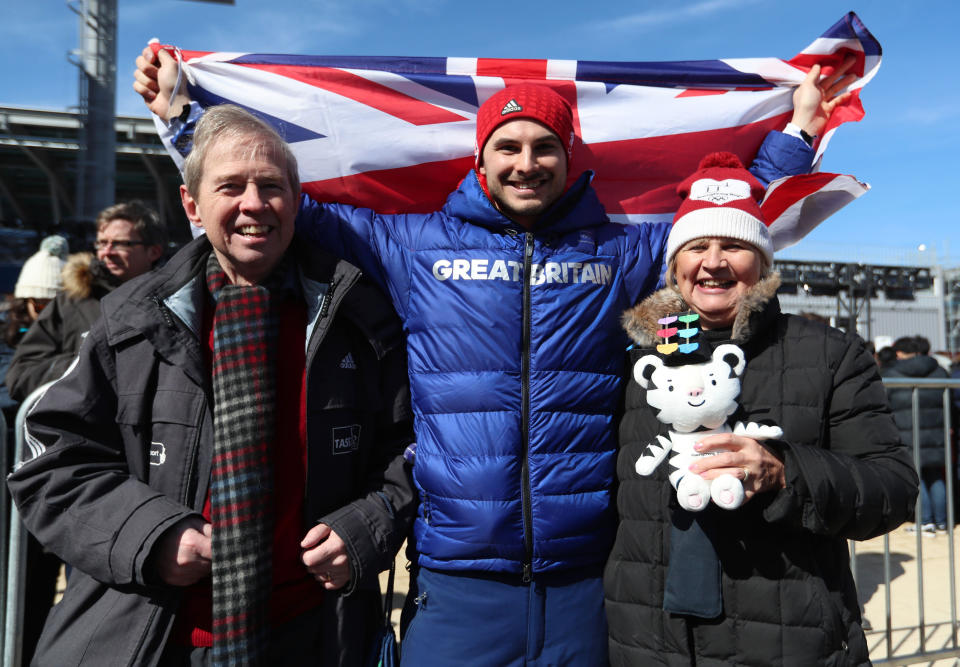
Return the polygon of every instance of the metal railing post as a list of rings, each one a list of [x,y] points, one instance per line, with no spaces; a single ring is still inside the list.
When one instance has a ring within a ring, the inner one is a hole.
[[[12,504],[5,483],[0,491],[0,525],[2,525],[2,542],[0,542],[0,594],[6,600],[7,580],[7,566],[10,519],[10,508]],[[2,411],[0,411],[0,470],[5,475],[10,468],[8,458],[7,426],[6,419]],[[0,656],[3,656],[5,633],[0,635]]]
[[[916,627],[900,625],[897,631],[918,632],[915,652],[905,652],[904,648],[913,643],[901,638],[895,643],[893,635],[894,629],[891,573],[892,567],[890,535],[883,536],[883,570],[885,617],[884,637],[885,657],[872,657],[872,662],[879,667],[905,666],[920,663],[931,663],[936,660],[960,657],[960,639],[958,631],[956,557],[954,543],[956,512],[953,495],[956,484],[955,456],[952,449],[951,391],[960,391],[960,378],[927,378],[883,377],[886,389],[911,389],[911,442],[904,445],[912,447],[911,453],[914,466],[919,476],[923,474],[920,448],[920,392],[934,390],[942,391],[945,487],[947,498],[947,577],[941,577],[937,571],[939,589],[949,585],[950,625],[949,636],[937,641],[938,648],[928,648],[924,587],[925,569],[922,533],[923,501],[919,498],[914,512],[915,530],[914,536],[917,574],[916,591],[918,606]],[[935,634],[942,621],[938,618],[931,628]],[[895,654],[895,645],[900,648],[901,653]],[[930,542],[928,552],[933,548]]]
[[[889,533],[883,536],[884,544],[883,564],[884,570],[885,625],[885,638],[887,657],[891,657],[893,653],[892,634],[892,610],[891,587],[891,569],[890,552]]]
[[[3,644],[3,667],[20,667],[22,659],[22,642],[25,588],[24,584],[27,544],[26,533],[15,504],[10,503],[9,551],[6,563],[7,587],[4,593]],[[25,399],[18,410],[15,421],[15,441],[14,458],[17,463],[22,462],[25,451],[25,424],[26,416],[52,383],[48,383],[38,388]]]
[[[925,626],[923,582],[922,533],[922,521],[923,499],[921,494],[915,508],[915,531],[917,555],[917,583],[919,640],[921,653],[925,653]],[[912,435],[914,464],[918,474],[922,474],[920,455],[919,408],[919,388],[915,387],[912,390]]]
[[[948,543],[948,557],[950,597],[951,643],[953,648],[957,648],[957,615],[955,557],[954,532],[953,455],[951,437],[952,429],[951,406],[951,388],[943,388],[944,435],[944,459],[947,531]]]

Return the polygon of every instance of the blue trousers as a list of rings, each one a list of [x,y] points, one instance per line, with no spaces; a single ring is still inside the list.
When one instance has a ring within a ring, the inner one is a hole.
[[[946,507],[946,489],[944,475],[944,467],[925,467],[921,468],[920,482],[921,524],[935,523],[937,525],[945,525],[947,520]]]
[[[422,667],[460,665],[536,667],[571,665],[588,667],[608,665],[607,626],[604,610],[601,567],[584,572],[535,575],[532,582],[524,585],[517,574],[452,573],[422,568],[417,578],[419,604],[402,642],[401,666]]]

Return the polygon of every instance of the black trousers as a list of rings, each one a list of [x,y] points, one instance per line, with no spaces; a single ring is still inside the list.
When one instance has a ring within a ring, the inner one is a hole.
[[[318,607],[301,615],[273,631],[269,653],[265,664],[277,667],[295,667],[317,665],[322,665],[323,659],[320,623],[322,616],[322,607]],[[160,667],[207,667],[211,664],[210,657],[212,649],[205,647],[195,647],[168,645],[159,663]]]

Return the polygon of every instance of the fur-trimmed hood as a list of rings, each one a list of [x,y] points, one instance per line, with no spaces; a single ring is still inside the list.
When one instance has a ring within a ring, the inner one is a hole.
[[[69,255],[67,262],[62,270],[63,290],[71,299],[83,299],[90,296],[93,282],[93,274],[91,268],[91,264],[94,258],[93,254],[89,252],[80,252]]]
[[[70,299],[80,300],[92,297],[99,299],[118,285],[119,281],[99,262],[91,252],[78,252],[70,255],[62,271],[63,291]]]
[[[670,314],[680,313],[690,309],[677,290],[671,287],[666,287],[654,293],[632,308],[624,312],[621,319],[622,326],[634,342],[641,348],[651,348],[662,341],[656,334],[663,327],[656,321]],[[761,280],[748,291],[743,300],[732,327],[731,341],[739,342],[749,339],[752,333],[751,325],[754,313],[760,313],[775,296],[781,282],[779,274],[775,272]]]

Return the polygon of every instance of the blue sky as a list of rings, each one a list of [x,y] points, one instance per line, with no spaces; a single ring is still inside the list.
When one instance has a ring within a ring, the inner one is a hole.
[[[960,155],[960,76],[949,66],[960,4],[948,2],[874,0],[861,7],[824,0],[788,3],[771,0],[678,0],[671,3],[629,0],[586,3],[581,0],[556,0],[550,4],[494,1],[467,3],[457,0],[236,0],[235,6],[176,0],[119,0],[117,113],[140,115],[145,109],[131,88],[133,60],[150,37],[198,50],[360,55],[467,56],[608,60],[676,60],[769,56],[791,58],[850,10],[855,11],[884,47],[882,68],[861,95],[868,115],[859,123],[845,125],[832,140],[823,165],[824,170],[853,174],[874,188],[820,226],[798,246],[781,253],[780,257],[882,262],[935,260],[950,267],[960,265],[959,206],[949,198],[960,191],[950,174]],[[66,54],[77,46],[77,17],[62,1],[17,2],[6,0],[0,30],[0,103],[61,110],[76,104],[77,75]]]

